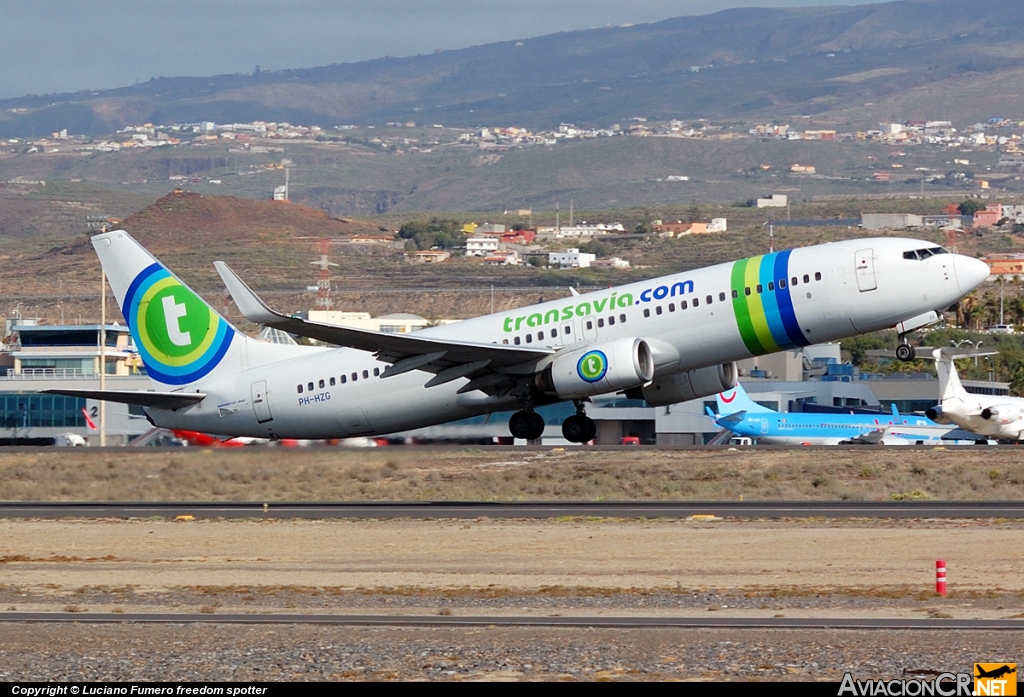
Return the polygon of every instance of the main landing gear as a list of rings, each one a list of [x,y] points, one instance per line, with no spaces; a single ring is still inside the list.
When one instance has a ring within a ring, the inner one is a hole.
[[[528,408],[515,412],[509,420],[509,430],[512,436],[517,439],[534,440],[540,439],[545,429],[545,422],[543,417],[528,407]]]
[[[916,357],[916,353],[915,348],[908,343],[905,335],[899,335],[899,343],[895,351],[896,358],[902,361],[913,361]]]
[[[575,402],[577,413],[565,419],[562,425],[562,433],[564,438],[568,441],[574,443],[586,443],[591,441],[596,437],[597,429],[595,422],[585,414],[585,410],[581,401],[577,400]]]

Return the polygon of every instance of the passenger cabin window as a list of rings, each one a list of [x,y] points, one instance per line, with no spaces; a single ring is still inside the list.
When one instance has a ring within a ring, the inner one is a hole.
[[[351,378],[353,382],[358,380],[358,374],[357,372],[353,372],[351,375]]]
[[[313,382],[309,382],[307,386],[308,390],[310,391],[314,391],[315,389],[314,384]]]
[[[763,288],[762,284],[757,284],[756,287],[756,292],[759,294],[763,293]]]
[[[643,312],[644,312],[644,317],[650,317],[650,310],[649,308],[645,308]]]
[[[719,295],[719,300],[724,302],[726,299],[726,295],[724,292],[720,292]]]
[[[374,368],[373,373],[375,377],[378,377],[380,374],[380,369],[378,368]]]
[[[526,343],[532,343],[533,338],[531,334],[528,333],[525,338],[526,338]]]
[[[738,297],[738,291],[734,289],[733,289],[731,294],[733,299],[739,298]]]
[[[675,312],[675,304],[673,303],[669,303],[668,308],[669,312]]]
[[[687,301],[684,300],[680,302],[680,309],[683,310],[687,309],[688,305]]]
[[[367,370],[363,370],[362,372],[362,376],[364,379],[368,379],[369,375],[369,371]]]
[[[304,393],[303,392],[303,387],[300,383],[297,387],[297,392],[300,394]]]
[[[793,286],[797,286],[798,284],[798,279],[795,275],[791,280],[791,285]]]
[[[663,310],[661,306],[657,306],[655,310],[657,315],[659,315],[663,314]]]
[[[808,284],[810,281],[809,275],[805,274],[803,276],[803,283]]]
[[[786,288],[786,279],[779,279],[778,286],[781,290]]]
[[[552,329],[550,335],[553,339],[554,338],[558,336],[558,330],[556,329]]]
[[[332,376],[329,380],[329,385],[332,386],[332,387],[336,385],[336,381],[335,377]]]
[[[609,326],[613,326],[615,323],[615,318],[614,316],[610,316],[608,319],[608,322]]]
[[[597,324],[598,328],[603,328],[605,325],[604,319],[600,317],[597,321]]]
[[[619,320],[621,323],[625,323],[626,321],[626,315],[623,313],[622,312],[619,316]]]
[[[744,292],[746,296],[750,296],[751,294],[751,288],[749,287],[745,287]]]
[[[346,375],[342,375],[341,374],[340,379],[341,384],[346,384],[347,382],[347,377]]]
[[[319,379],[319,388],[323,389],[325,386],[325,382],[322,378],[320,381]]]
[[[693,305],[694,307],[698,307],[699,305],[699,299],[695,298],[693,300]]]
[[[518,336],[514,338],[514,343],[515,345],[519,345],[521,344],[521,340]]]
[[[590,320],[589,319],[586,323],[586,328],[589,329],[593,329],[593,322]]]
[[[706,302],[707,304],[711,304],[713,300],[713,296],[709,295],[707,296],[706,297]]]
[[[820,281],[822,278],[821,272],[815,272],[815,281]]]
[[[769,282],[768,285],[768,290],[770,291],[774,291],[774,282]]]

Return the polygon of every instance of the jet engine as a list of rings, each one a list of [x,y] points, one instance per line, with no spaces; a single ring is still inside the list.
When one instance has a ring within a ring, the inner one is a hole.
[[[951,425],[955,423],[944,411],[942,405],[936,405],[925,410],[925,416],[936,423],[943,425]]]
[[[1005,425],[1015,422],[1021,419],[1020,409],[1012,405],[1005,404],[984,408],[981,413],[982,418],[993,423]]]
[[[735,361],[700,369],[672,374],[655,380],[649,384],[625,391],[628,398],[643,399],[651,406],[663,406],[705,397],[717,394],[735,387],[738,382],[738,371]]]
[[[535,377],[535,383],[540,390],[563,399],[574,399],[636,387],[650,381],[654,372],[654,362],[651,349],[645,341],[639,338],[623,338],[612,341],[600,343],[557,356],[549,366]]]

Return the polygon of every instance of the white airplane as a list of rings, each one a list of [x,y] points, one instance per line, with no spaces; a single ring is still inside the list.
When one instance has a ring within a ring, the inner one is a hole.
[[[981,395],[968,393],[961,384],[954,362],[957,358],[993,355],[997,352],[966,352],[953,348],[942,348],[933,350],[932,355],[936,362],[940,391],[940,403],[924,412],[929,418],[939,423],[954,424],[968,431],[995,439],[1024,440],[1024,398],[996,395]]]
[[[480,317],[411,334],[391,334],[316,323],[272,311],[222,262],[214,263],[240,311],[248,320],[342,347],[332,348],[262,343],[241,334],[123,230],[93,236],[92,241],[152,381],[153,391],[51,390],[56,393],[142,405],[155,426],[230,436],[313,439],[387,434],[492,412],[519,409],[510,419],[509,430],[515,438],[537,439],[545,427],[534,406],[572,399],[578,412],[564,421],[561,432],[569,442],[589,442],[596,434],[595,422],[585,415],[584,404],[590,396],[623,391],[656,407],[713,395],[736,385],[738,359],[896,326],[901,336],[940,319],[939,313],[988,278],[988,267],[976,259],[948,253],[934,244],[910,239],[880,238],[847,241],[774,253]]]

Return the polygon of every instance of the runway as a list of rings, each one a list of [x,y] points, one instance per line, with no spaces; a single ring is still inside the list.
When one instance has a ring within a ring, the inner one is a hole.
[[[165,624],[229,624],[252,625],[295,624],[382,627],[519,627],[669,628],[797,629],[969,630],[1024,630],[1024,620],[1007,619],[891,618],[837,618],[689,617],[637,616],[622,617],[574,616],[471,616],[429,615],[262,614],[131,613],[0,612],[0,622],[23,623],[121,624],[126,623]]]
[[[693,516],[707,516],[739,518],[884,518],[975,519],[1024,519],[1024,501],[767,501],[755,502],[733,501],[503,502],[250,502],[234,501],[212,502],[0,502],[0,519],[31,518],[53,519],[70,518],[175,518],[188,515],[196,519],[388,519],[405,518],[428,519],[544,519],[570,517],[620,518],[687,518]]]

